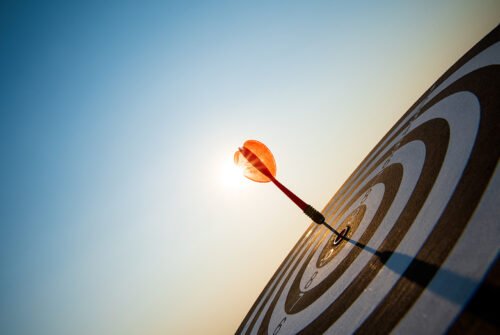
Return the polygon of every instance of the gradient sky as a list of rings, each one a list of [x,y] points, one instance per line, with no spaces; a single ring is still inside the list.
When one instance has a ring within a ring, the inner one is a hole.
[[[232,334],[276,269],[309,224],[306,217],[272,185],[231,178],[233,153],[246,139],[255,138],[267,144],[277,157],[278,179],[320,210],[374,145],[435,80],[473,45],[500,22],[500,1],[280,1],[224,2],[80,1],[2,1],[0,5],[0,149],[1,156],[0,255],[0,333],[5,335],[114,334]]]

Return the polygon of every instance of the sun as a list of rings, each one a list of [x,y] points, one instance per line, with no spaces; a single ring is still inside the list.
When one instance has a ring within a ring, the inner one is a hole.
[[[219,170],[219,179],[224,188],[231,189],[239,189],[243,188],[248,181],[244,176],[241,167],[235,165],[231,157],[230,159],[225,159],[221,162]]]

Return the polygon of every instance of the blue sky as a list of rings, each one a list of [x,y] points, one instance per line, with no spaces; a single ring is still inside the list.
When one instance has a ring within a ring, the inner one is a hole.
[[[500,4],[496,1],[407,1],[222,2],[50,2],[6,1],[0,5],[0,140],[2,158],[0,222],[0,333],[5,334],[118,334],[233,333],[272,274],[310,222],[272,186],[230,179],[233,151],[248,138],[264,141],[274,151],[278,165],[278,178],[320,210],[368,152],[420,95],[454,62],[500,22]]]

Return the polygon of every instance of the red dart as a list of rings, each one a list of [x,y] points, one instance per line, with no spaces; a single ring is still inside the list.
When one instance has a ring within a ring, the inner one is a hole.
[[[248,140],[234,153],[234,162],[243,169],[244,176],[251,180],[264,183],[271,181],[309,217],[317,224],[323,224],[339,236],[338,232],[325,222],[325,217],[318,211],[301,199],[276,179],[276,165],[272,152],[262,143],[255,140]]]

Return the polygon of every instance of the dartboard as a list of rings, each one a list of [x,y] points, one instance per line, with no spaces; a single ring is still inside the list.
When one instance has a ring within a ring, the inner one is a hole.
[[[310,334],[393,333],[412,334],[469,333],[498,333],[500,314],[498,306],[500,264],[498,260],[500,241],[500,175],[498,168],[500,147],[500,25],[476,45],[438,80],[402,117],[368,155],[328,203],[322,212],[326,219],[344,238],[334,234],[323,225],[311,224],[280,266],[250,310],[237,331],[241,334]]]

